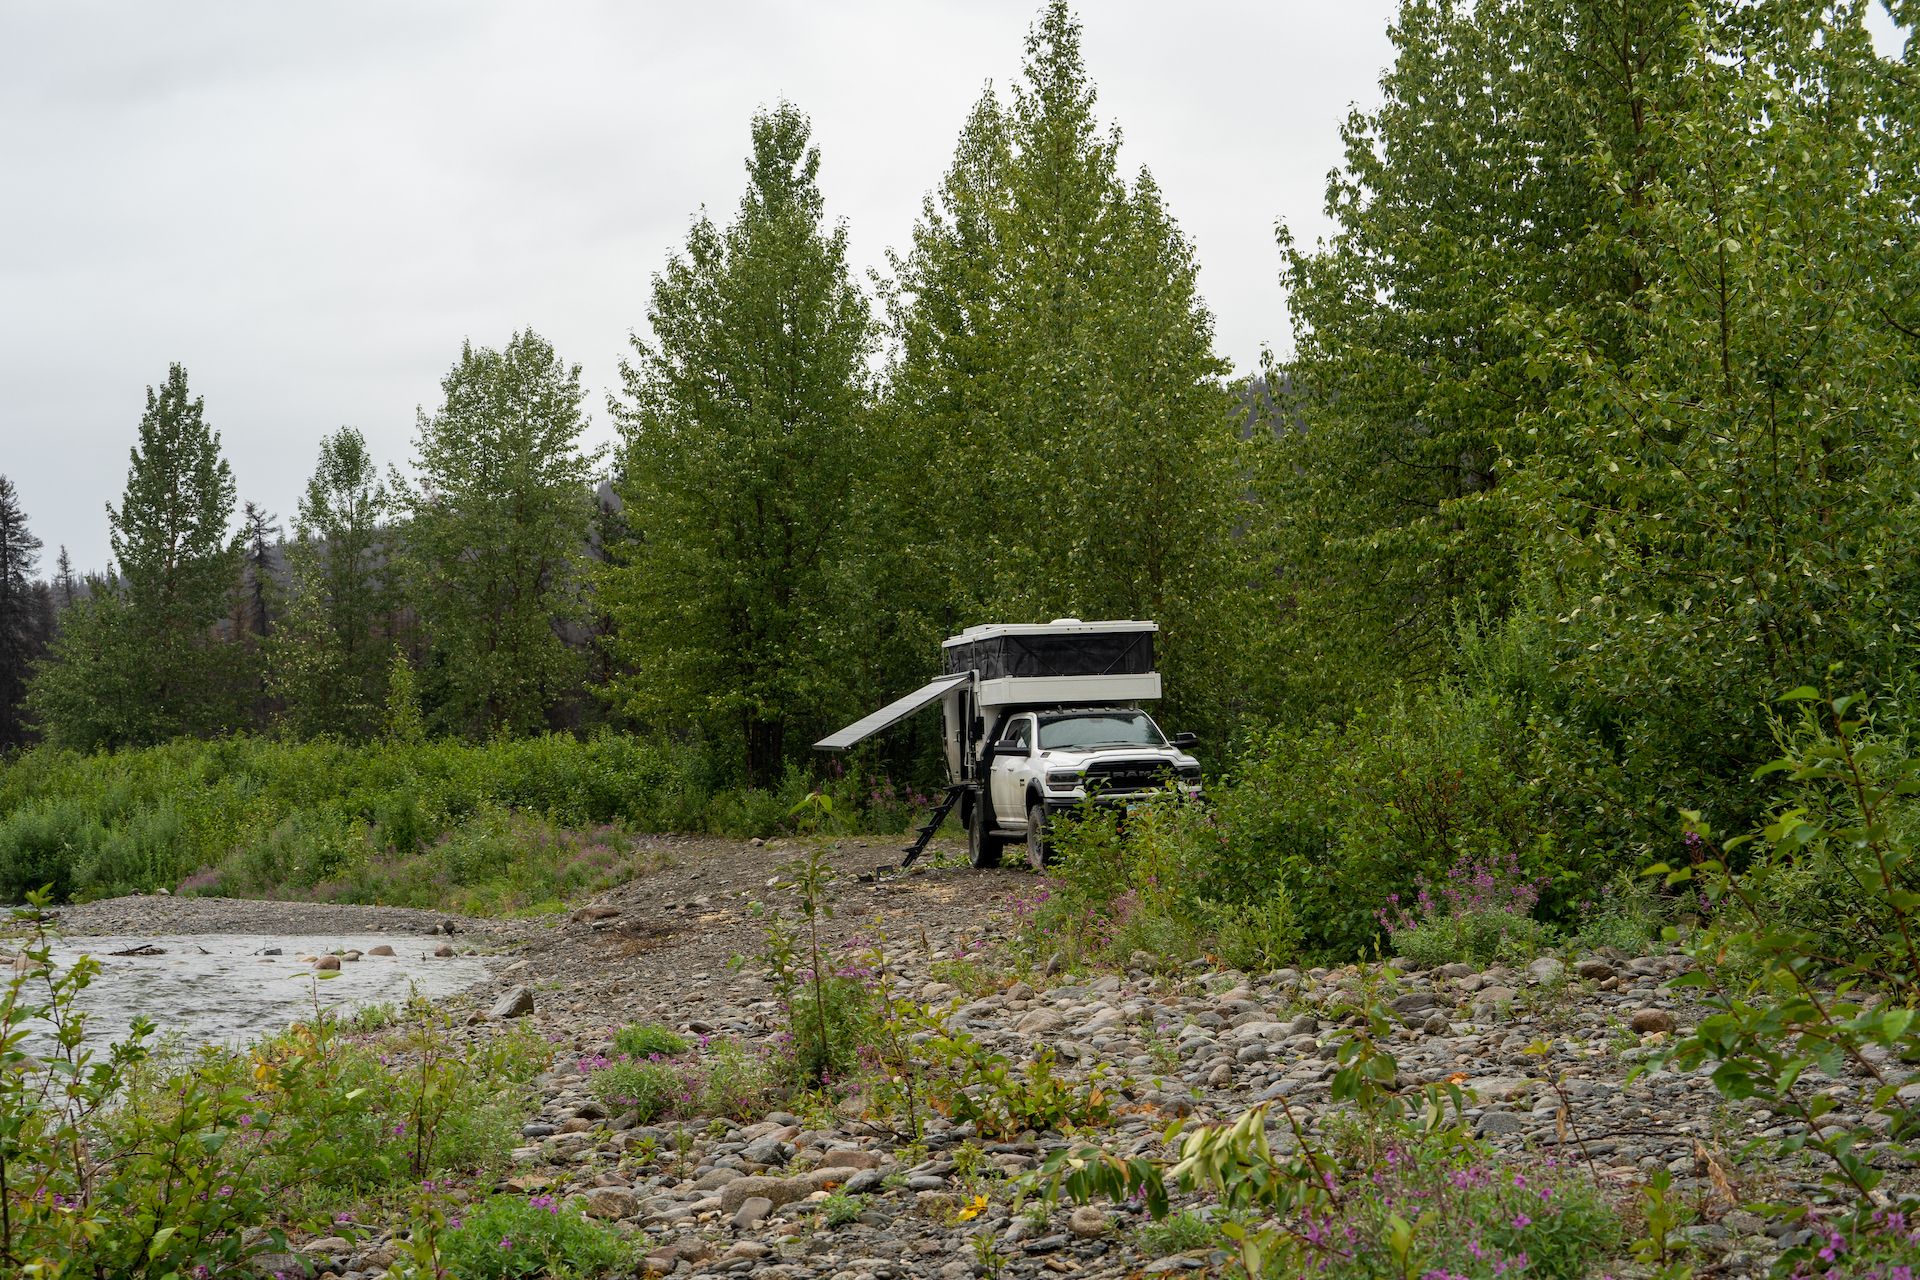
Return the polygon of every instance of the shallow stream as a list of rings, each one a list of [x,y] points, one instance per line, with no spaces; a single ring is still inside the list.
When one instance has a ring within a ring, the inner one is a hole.
[[[64,969],[83,954],[94,956],[103,968],[80,999],[89,1016],[89,1040],[99,1047],[124,1036],[136,1014],[152,1020],[160,1035],[177,1034],[188,1044],[240,1044],[312,1015],[317,997],[321,1008],[346,1012],[382,1004],[403,1005],[412,989],[430,1000],[452,995],[486,977],[487,959],[474,956],[434,958],[430,952],[437,939],[382,933],[315,935],[198,933],[190,935],[92,936],[58,939],[53,948],[54,963]],[[300,958],[350,950],[365,952],[384,943],[397,953],[390,957],[366,955],[318,981],[312,966]],[[42,1031],[29,1037],[29,1047],[41,1053],[50,1045]],[[154,947],[159,954],[115,956],[112,952]]]

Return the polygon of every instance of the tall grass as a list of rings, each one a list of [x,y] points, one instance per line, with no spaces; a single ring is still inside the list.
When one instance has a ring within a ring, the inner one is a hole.
[[[716,789],[699,753],[610,732],[584,740],[555,735],[477,745],[454,741],[352,745],[329,741],[294,743],[246,736],[89,755],[43,747],[0,762],[0,901],[20,901],[29,890],[48,884],[63,901],[158,890],[317,898],[499,912],[543,910],[632,873],[646,857],[635,836],[666,831],[755,836],[777,835],[813,782],[796,770],[774,791]],[[852,829],[867,819],[862,802],[872,782],[847,776],[836,782],[835,822]],[[872,815],[890,827],[894,814]]]

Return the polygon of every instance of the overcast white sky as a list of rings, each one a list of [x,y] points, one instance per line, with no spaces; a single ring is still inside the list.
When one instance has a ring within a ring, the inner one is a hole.
[[[944,170],[965,112],[987,82],[1010,83],[1041,0],[730,0],[674,4],[580,0],[501,3],[371,0],[314,5],[0,0],[0,472],[13,478],[50,563],[63,542],[81,569],[104,568],[109,557],[104,502],[119,500],[146,388],[181,360],[232,462],[241,494],[289,517],[322,434],[344,423],[362,428],[382,461],[406,462],[417,405],[431,405],[464,337],[491,346],[532,325],[584,368],[596,440],[609,436],[604,404],[630,329],[643,325],[650,281],[703,205],[724,219],[739,200],[750,113],[785,97],[812,114],[830,215],[848,220],[856,265],[875,268],[907,240],[922,199]],[[1325,229],[1321,195],[1347,109],[1376,100],[1390,0],[1081,0],[1086,55],[1105,117],[1123,128],[1125,167],[1150,166],[1198,251],[1222,355],[1242,371],[1288,336],[1272,227],[1282,217],[1309,241]]]

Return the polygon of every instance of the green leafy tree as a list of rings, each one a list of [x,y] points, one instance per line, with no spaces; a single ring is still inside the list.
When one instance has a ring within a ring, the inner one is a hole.
[[[1288,366],[1295,426],[1273,440],[1260,488],[1270,517],[1258,529],[1277,585],[1265,699],[1306,709],[1344,703],[1387,677],[1429,675],[1446,667],[1450,634],[1460,607],[1481,602],[1499,615],[1519,594],[1519,556],[1529,533],[1495,497],[1505,471],[1536,445],[1519,423],[1550,396],[1526,338],[1507,323],[1515,307],[1611,316],[1646,285],[1616,228],[1671,162],[1666,120],[1690,99],[1686,0],[1478,0],[1405,0],[1391,32],[1396,51],[1377,110],[1353,113],[1344,126],[1345,162],[1330,178],[1325,205],[1338,230],[1317,248],[1302,247],[1280,228],[1297,354]],[[1602,351],[1620,342],[1618,322],[1590,330]]]
[[[845,671],[835,660],[849,649],[853,608],[862,600],[860,547],[869,442],[864,424],[865,367],[874,336],[866,301],[848,275],[845,226],[826,227],[817,179],[820,161],[805,114],[786,104],[753,119],[748,188],[733,222],[723,229],[704,216],[692,229],[685,249],[654,279],[649,342],[637,336],[622,370],[626,395],[612,406],[625,440],[619,489],[627,533],[606,580],[604,604],[614,624],[612,697],[632,715],[679,727],[699,726],[761,786],[777,781],[794,743],[790,728],[814,728],[846,702]]]
[[[389,741],[401,744],[416,744],[425,740],[426,734],[424,719],[418,696],[413,667],[404,650],[395,645],[388,667],[384,705],[384,732]]]
[[[117,576],[114,590],[94,590],[67,618],[29,693],[29,707],[50,737],[65,744],[86,747],[157,742],[176,735],[216,733],[235,724],[245,683],[237,674],[234,647],[219,634],[241,563],[242,540],[229,531],[237,493],[216,432],[205,423],[203,399],[189,396],[185,369],[176,363],[159,389],[149,388],[123,500],[107,511]]]
[[[289,590],[284,614],[270,648],[271,679],[287,727],[300,737],[331,733],[355,739],[376,730],[383,701],[393,595],[385,553],[392,502],[359,430],[344,426],[321,441],[317,465],[300,500],[293,523],[295,538],[288,548]]]
[[[1298,343],[1293,416],[1275,435],[1259,487],[1271,520],[1256,525],[1278,580],[1274,655],[1293,662],[1265,696],[1296,711],[1346,707],[1389,674],[1463,678],[1518,697],[1534,741],[1528,771],[1563,858],[1641,859],[1670,839],[1682,803],[1739,827],[1756,815],[1751,770],[1770,750],[1764,694],[1847,664],[1868,687],[1906,688],[1919,573],[1904,529],[1914,514],[1916,271],[1911,173],[1917,172],[1914,64],[1880,59],[1864,26],[1864,7],[1799,1],[1699,6],[1656,0],[1450,4],[1407,0],[1381,109],[1349,121],[1347,162],[1329,188],[1338,234],[1311,253],[1286,244]]]
[[[1911,175],[1920,170],[1915,67],[1879,58],[1858,7],[1785,2],[1747,10],[1703,10],[1686,25],[1688,97],[1664,122],[1666,161],[1606,230],[1606,248],[1646,284],[1634,297],[1580,310],[1525,308],[1514,317],[1550,397],[1520,424],[1534,448],[1516,467],[1510,495],[1536,533],[1529,556],[1550,583],[1573,718],[1583,734],[1658,783],[1659,804],[1629,827],[1646,844],[1665,838],[1681,805],[1710,811],[1718,824],[1745,826],[1760,813],[1752,768],[1772,752],[1769,691],[1818,681],[1838,662],[1865,688],[1905,690],[1916,671],[1910,634],[1920,610],[1920,558],[1911,539],[1920,439],[1920,248]],[[1604,150],[1595,157],[1603,185],[1626,187],[1635,175]]]
[[[586,614],[583,591],[596,457],[581,450],[580,366],[564,364],[547,341],[528,329],[497,351],[468,344],[442,382],[444,401],[436,413],[418,415],[416,484],[395,474],[393,488],[408,522],[401,541],[408,592],[427,634],[436,712],[447,728],[463,733],[528,732],[543,728],[557,701],[577,689],[582,661],[568,639]]]
[[[31,667],[43,644],[44,611],[35,590],[34,573],[42,543],[30,530],[13,481],[0,475],[0,752],[21,745],[27,736],[22,707]]]
[[[1212,352],[1212,322],[1197,294],[1194,255],[1144,168],[1129,183],[1118,171],[1119,132],[1101,127],[1081,50],[1081,28],[1063,1],[1046,7],[1027,41],[1024,74],[1005,105],[990,90],[969,116],[946,180],[926,204],[910,251],[897,261],[889,299],[894,355],[889,371],[886,421],[896,457],[894,526],[914,544],[901,576],[913,597],[934,603],[944,623],[1075,615],[1153,617],[1166,629],[1164,656],[1177,709],[1220,708],[1229,696],[1233,604],[1242,574],[1233,528],[1245,513],[1239,443],[1219,381],[1225,369]]]

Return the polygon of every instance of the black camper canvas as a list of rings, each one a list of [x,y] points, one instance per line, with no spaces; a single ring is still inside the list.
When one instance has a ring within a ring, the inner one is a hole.
[[[1010,677],[1054,677],[1147,674],[1154,672],[1154,633],[1148,629],[1113,632],[1094,631],[1062,634],[1016,634],[987,637],[945,648],[946,671],[951,674],[974,670],[982,681]]]

